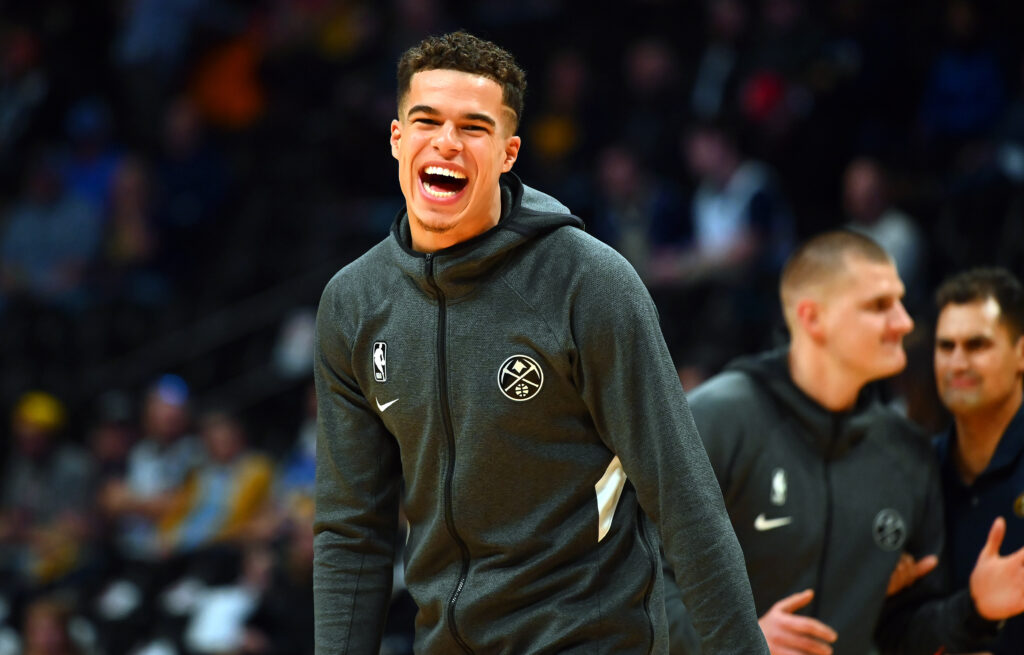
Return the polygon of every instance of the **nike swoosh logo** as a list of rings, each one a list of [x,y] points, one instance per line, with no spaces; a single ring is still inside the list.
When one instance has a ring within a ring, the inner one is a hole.
[[[400,400],[397,398],[388,402],[381,404],[378,399],[375,398],[376,404],[379,411],[383,413],[385,411],[392,405]]]
[[[755,518],[754,525],[755,530],[760,531],[766,531],[781,527],[790,524],[792,521],[792,517],[783,517],[771,519],[767,519],[764,513],[761,513]]]

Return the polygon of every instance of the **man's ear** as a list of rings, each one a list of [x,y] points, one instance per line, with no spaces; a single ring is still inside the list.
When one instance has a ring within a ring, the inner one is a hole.
[[[392,156],[397,160],[399,157],[399,149],[402,127],[400,121],[393,119],[391,124],[390,133],[390,140]]]
[[[814,299],[805,297],[798,301],[795,308],[795,315],[798,323],[802,330],[808,334],[813,340],[820,343],[824,340],[825,334],[821,305]]]
[[[1024,373],[1024,333],[1017,340],[1014,349],[1014,355],[1017,361],[1017,369],[1019,373]]]
[[[505,154],[505,158],[502,164],[502,172],[505,173],[509,172],[512,168],[518,156],[519,149],[521,145],[521,138],[518,136],[512,136],[506,141]]]

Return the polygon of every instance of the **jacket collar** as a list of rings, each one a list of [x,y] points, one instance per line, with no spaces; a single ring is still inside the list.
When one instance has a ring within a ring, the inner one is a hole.
[[[403,208],[397,215],[392,225],[388,246],[391,257],[402,271],[427,294],[436,295],[438,288],[448,300],[459,299],[471,293],[482,280],[497,272],[508,258],[514,256],[519,247],[540,236],[563,226],[583,227],[583,222],[554,199],[526,186],[511,172],[500,177],[502,205],[501,216],[497,225],[476,237],[435,252],[427,254],[413,250],[407,212]]]
[[[729,364],[728,368],[745,372],[753,377],[801,428],[798,432],[814,449],[827,459],[839,458],[864,438],[882,408],[873,389],[868,387],[862,390],[854,407],[850,411],[836,412],[828,410],[809,396],[794,383],[789,370],[788,359],[789,348],[787,346],[754,356],[740,358]]]
[[[1024,405],[1023,403],[1005,430],[989,463],[975,481],[975,485],[985,477],[1016,466],[1024,453]],[[948,430],[940,435],[936,442],[936,450],[944,468],[953,472],[956,479],[960,480],[952,461],[953,450],[956,446],[956,427],[954,423]]]

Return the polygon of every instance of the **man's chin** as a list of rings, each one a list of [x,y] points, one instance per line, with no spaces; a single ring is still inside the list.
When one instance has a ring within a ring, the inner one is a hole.
[[[982,406],[981,397],[975,392],[950,391],[948,390],[940,396],[943,403],[950,412],[955,413],[967,413],[977,409]]]
[[[877,368],[875,374],[871,379],[874,380],[880,380],[895,376],[903,372],[906,367],[906,357],[904,355],[900,357],[895,356],[891,357],[882,365]]]
[[[416,221],[420,229],[426,232],[434,234],[443,234],[449,232],[454,228],[456,223],[452,221],[422,220],[417,218]]]
[[[427,232],[438,234],[442,234],[451,230],[459,224],[461,213],[453,207],[440,208],[436,207],[420,207],[413,218],[419,228]]]

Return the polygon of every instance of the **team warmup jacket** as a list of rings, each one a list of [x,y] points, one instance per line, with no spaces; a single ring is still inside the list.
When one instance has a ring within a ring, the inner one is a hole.
[[[980,651],[996,626],[978,616],[966,590],[948,596],[946,577],[940,568],[887,600],[887,585],[902,551],[919,558],[935,553],[944,561],[943,505],[937,463],[928,440],[905,419],[864,392],[850,412],[829,412],[793,384],[788,367],[788,348],[738,360],[689,394],[692,412],[716,474],[745,559],[759,617],[781,599],[809,588],[815,591],[812,603],[798,613],[818,618],[839,633],[833,655],[865,655],[872,652],[875,640],[880,651],[915,655]],[[675,624],[683,608],[669,589],[668,611],[673,623],[673,644],[685,642]]]
[[[583,232],[582,223],[557,202],[507,175],[502,177],[503,214],[498,226],[471,240],[428,255],[412,250],[406,212],[399,213],[389,237],[339,272],[327,285],[318,311],[315,362],[319,417],[314,593],[317,653],[377,654],[388,606],[401,501],[411,526],[405,550],[406,583],[419,608],[414,648],[418,654],[667,653],[668,641],[658,545],[663,542],[710,653],[768,653],[756,621],[740,550],[661,334],[652,300],[632,268],[614,251]]]

